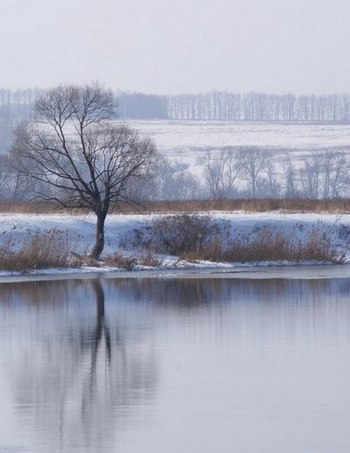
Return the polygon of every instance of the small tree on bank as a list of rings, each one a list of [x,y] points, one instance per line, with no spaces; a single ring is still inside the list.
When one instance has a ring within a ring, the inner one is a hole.
[[[36,194],[42,198],[59,202],[62,206],[70,208],[89,208],[96,214],[97,219],[95,244],[91,252],[91,257],[98,258],[104,249],[104,226],[111,204],[125,199],[128,187],[134,179],[150,177],[156,157],[155,145],[147,138],[141,137],[138,132],[127,127],[113,124],[109,121],[114,115],[114,101],[112,92],[96,84],[81,87],[70,85],[62,86],[46,91],[38,100],[35,106],[36,118],[25,123],[17,128],[12,152],[18,169],[23,174],[28,175],[37,182]]]

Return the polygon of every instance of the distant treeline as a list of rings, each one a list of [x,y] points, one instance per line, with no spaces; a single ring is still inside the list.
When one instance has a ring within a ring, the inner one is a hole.
[[[188,94],[167,96],[155,95],[148,95],[140,93],[121,93],[117,96],[120,108],[121,116],[126,118],[141,119],[199,120],[206,120],[259,121],[314,122],[350,122],[350,94],[312,95],[296,96],[292,94],[277,95],[273,94],[257,93],[242,94],[227,92],[214,91],[209,93],[192,95]]]
[[[32,109],[33,104],[35,100],[39,95],[43,91],[39,88],[31,89],[21,89],[13,90],[2,88],[0,88],[0,112],[1,118],[8,117],[18,118],[27,117]]]
[[[204,120],[263,121],[310,122],[350,122],[350,94],[310,95],[297,96],[291,93],[282,95],[261,93],[253,93],[243,94],[219,91],[213,91],[208,93],[200,94],[165,95],[154,95],[138,93],[117,92],[116,97],[120,117],[129,119]],[[36,97],[41,93],[40,89],[11,90],[0,88],[0,125],[27,117],[30,113]]]
[[[169,102],[167,96],[143,94],[141,93],[128,93],[120,92],[116,94],[119,113],[122,118],[135,119],[170,119],[169,112]]]
[[[29,117],[32,111],[32,107],[36,97],[38,96],[41,91],[40,89],[24,89],[12,90],[0,88],[0,153],[6,152],[10,147],[12,140],[12,132],[14,128],[20,121]]]
[[[292,94],[286,94],[282,95],[259,93],[240,94],[227,92],[214,91],[206,94],[166,96],[168,118],[180,120],[216,120],[257,121],[324,122],[350,122],[350,94],[314,95],[296,96]]]

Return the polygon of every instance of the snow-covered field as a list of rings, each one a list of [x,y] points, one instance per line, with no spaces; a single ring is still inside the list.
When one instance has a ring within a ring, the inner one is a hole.
[[[243,232],[253,236],[265,225],[269,226],[290,235],[297,235],[301,238],[314,229],[331,237],[333,247],[345,256],[345,262],[350,262],[350,214],[339,215],[335,214],[313,214],[272,212],[266,213],[251,213],[235,212],[231,213],[215,212],[210,214],[220,224],[228,224],[232,232],[238,233]],[[91,215],[75,215],[61,214],[39,215],[17,214],[0,214],[0,232],[1,242],[10,239],[15,246],[20,244],[27,235],[40,231],[55,229],[64,232],[69,231],[71,249],[79,254],[89,251],[94,243],[95,227],[95,217]],[[105,232],[106,242],[104,256],[118,252],[136,255],[140,252],[134,248],[130,238],[137,232],[146,232],[155,216],[153,215],[111,215],[107,217]],[[178,262],[176,257],[162,256],[162,268],[176,268],[195,267],[200,268],[219,267],[224,265],[205,262],[193,263]],[[3,271],[2,276],[7,274]]]
[[[267,148],[273,150],[316,151],[327,149],[350,149],[350,125],[324,124],[274,123],[216,121],[175,121],[130,121],[129,125],[152,137],[160,151],[165,153],[176,150],[187,150],[250,146]]]
[[[345,152],[350,154],[350,125],[344,124],[323,124],[256,122],[206,121],[168,121],[164,120],[140,121],[128,121],[129,126],[137,129],[153,139],[160,153],[167,157],[170,161],[185,164],[190,172],[201,179],[203,170],[203,166],[209,151],[215,155],[226,149],[239,149],[243,147],[254,147],[272,152],[278,160],[285,159],[285,154],[290,152],[295,161],[299,162],[299,167],[306,155],[324,152]]]

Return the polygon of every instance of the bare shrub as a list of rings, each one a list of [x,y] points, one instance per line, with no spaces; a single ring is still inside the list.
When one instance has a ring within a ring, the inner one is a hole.
[[[151,246],[156,249],[172,255],[180,255],[186,253],[203,250],[210,240],[217,228],[212,219],[208,216],[203,216],[187,214],[180,214],[173,216],[168,216],[155,220],[152,227],[152,233]]]
[[[65,268],[73,264],[69,259],[70,251],[68,233],[60,231],[56,229],[53,229],[42,232],[38,231],[24,240],[21,249],[18,251],[13,250],[13,243],[9,239],[0,246],[0,269],[10,271],[24,271],[49,268]]]

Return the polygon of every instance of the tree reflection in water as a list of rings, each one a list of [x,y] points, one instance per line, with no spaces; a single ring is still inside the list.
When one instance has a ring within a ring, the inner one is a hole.
[[[173,371],[181,361],[185,349],[192,345],[205,364],[206,344],[214,357],[228,345],[228,362],[234,353],[239,356],[248,343],[260,355],[261,344],[270,344],[271,338],[278,338],[278,344],[289,344],[297,349],[300,338],[323,339],[325,335],[332,339],[333,332],[349,338],[350,313],[348,302],[350,279],[296,280],[279,279],[269,280],[222,279],[182,279],[119,278],[102,280],[77,280],[0,285],[0,331],[2,359],[7,365],[7,373],[13,383],[15,399],[12,405],[20,419],[22,430],[36,433],[35,452],[94,452],[115,451],[119,433],[121,443],[125,427],[143,425],[153,403],[157,387],[162,385],[159,399],[164,398],[169,363]],[[162,382],[158,382],[158,359],[163,368]],[[191,376],[193,362],[189,361],[187,371]],[[173,406],[169,405],[164,413],[172,414]],[[234,365],[230,383],[234,378],[237,370]],[[153,351],[157,350],[157,362]],[[186,391],[193,391],[191,385]]]
[[[118,429],[126,423],[135,421],[135,410],[138,405],[147,405],[152,401],[157,383],[157,374],[154,354],[151,344],[141,345],[126,342],[113,322],[113,329],[109,327],[108,318],[105,313],[105,294],[103,285],[100,280],[93,280],[88,283],[77,283],[57,282],[52,286],[38,284],[18,285],[19,293],[12,290],[10,299],[15,300],[23,297],[27,292],[27,300],[36,305],[34,325],[37,327],[33,330],[33,320],[28,320],[28,327],[23,318],[19,326],[21,330],[13,340],[17,343],[12,359],[11,375],[15,388],[16,402],[15,406],[22,424],[32,430],[33,423],[38,444],[35,451],[74,451],[89,452],[112,451]],[[76,297],[85,298],[87,312],[94,297],[96,306],[96,314],[94,323],[92,317],[87,315],[79,316],[71,311],[70,306]],[[49,291],[50,300],[46,303],[44,287]],[[0,291],[0,296],[3,302],[6,291]]]

